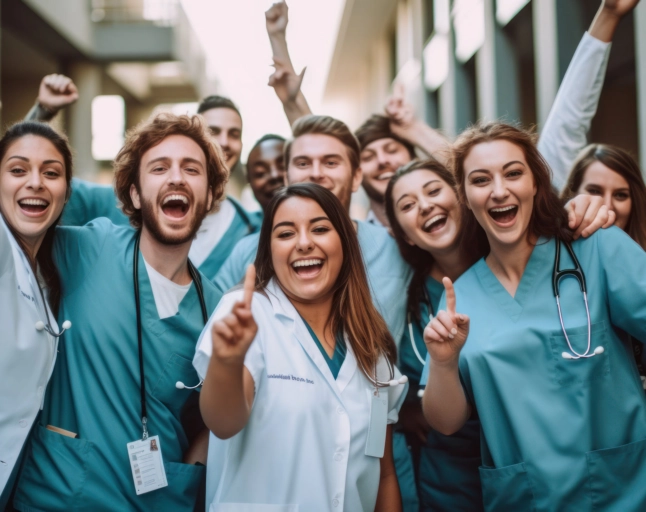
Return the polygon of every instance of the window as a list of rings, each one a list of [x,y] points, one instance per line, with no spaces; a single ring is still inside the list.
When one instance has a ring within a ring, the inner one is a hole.
[[[95,97],[92,102],[91,114],[92,136],[92,155],[95,160],[113,160],[124,143],[125,121],[125,103],[122,97],[117,95],[105,95]]]

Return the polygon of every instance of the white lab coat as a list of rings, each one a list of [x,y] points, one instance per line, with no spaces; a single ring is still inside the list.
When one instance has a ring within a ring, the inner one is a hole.
[[[39,321],[46,321],[45,308],[33,273],[25,256],[0,215],[0,405],[0,495],[8,481],[38,412],[42,406],[46,386],[52,372],[56,356],[57,340],[45,331],[36,331],[35,324]],[[54,317],[49,310],[50,321],[53,328],[59,330]]]
[[[250,418],[244,429],[230,440],[222,441],[211,435],[207,483],[207,500],[212,496],[210,512],[283,512],[343,510],[349,512],[374,509],[379,485],[380,459],[365,455],[370,412],[370,401],[374,388],[360,370],[349,343],[346,357],[336,380],[296,310],[273,279],[264,294],[254,293],[252,309],[259,331],[245,358],[245,365],[254,379],[256,395]],[[230,312],[234,302],[243,296],[239,289],[224,296],[199,340],[194,365],[201,377],[205,376],[212,351],[211,324]],[[380,389],[381,395],[387,399],[388,424],[395,423],[408,385]],[[383,361],[377,366],[380,380],[388,380],[387,362]]]

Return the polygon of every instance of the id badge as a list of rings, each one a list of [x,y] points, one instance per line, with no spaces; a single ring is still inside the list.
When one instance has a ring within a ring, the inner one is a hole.
[[[367,440],[366,442],[365,455],[380,458],[384,456],[387,427],[387,422],[388,404],[387,393],[380,393],[370,391],[370,415]]]
[[[139,440],[131,442],[127,444],[128,454],[132,472],[133,479],[137,495],[139,495],[165,487],[168,485],[162,458],[159,436],[153,436],[143,440]]]

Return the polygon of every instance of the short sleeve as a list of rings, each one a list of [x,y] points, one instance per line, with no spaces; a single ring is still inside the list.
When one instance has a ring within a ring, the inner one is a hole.
[[[222,265],[213,281],[217,288],[223,293],[225,293],[241,282],[245,274],[248,265],[254,262],[257,250],[259,235],[256,233],[242,238],[236,245],[229,256]]]
[[[212,339],[211,332],[213,324],[221,320],[230,313],[234,304],[243,298],[243,289],[237,289],[224,295],[204,328],[198,340],[193,361],[193,365],[201,379],[205,379],[212,354]],[[251,374],[257,387],[259,377],[264,368],[264,360],[260,338],[261,338],[260,328],[256,337],[249,348],[245,357],[245,365]],[[261,309],[258,303],[259,294],[254,294],[254,299],[252,302],[252,311],[257,324],[261,313]]]
[[[114,225],[106,218],[97,219],[83,227],[57,227],[53,251],[53,256],[57,267],[60,273],[63,284],[63,292],[66,296],[83,282],[86,272],[96,264],[103,249],[107,238]]]

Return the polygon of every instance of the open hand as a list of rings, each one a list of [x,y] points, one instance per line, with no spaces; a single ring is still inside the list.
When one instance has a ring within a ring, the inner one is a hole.
[[[441,365],[445,365],[457,363],[460,352],[468,337],[470,320],[468,316],[456,313],[456,297],[453,283],[447,276],[442,279],[446,293],[446,309],[439,312],[429,323],[424,331],[424,341],[433,362]]]
[[[586,238],[601,228],[607,228],[613,225],[616,219],[616,215],[614,211],[609,209],[604,203],[603,198],[587,194],[579,194],[572,199],[566,204],[565,208],[568,214],[568,225],[570,229],[574,230],[574,239],[578,239],[581,235]]]
[[[61,109],[76,102],[79,96],[78,90],[71,79],[61,74],[52,74],[44,77],[41,82],[37,100],[40,105],[51,112],[56,112]]]
[[[245,275],[243,300],[236,302],[233,306],[231,313],[218,322],[214,322],[212,329],[213,356],[225,364],[242,364],[248,349],[256,335],[258,327],[252,315],[251,306],[256,277],[256,272],[253,264],[248,267]]]
[[[395,83],[394,88],[393,95],[388,98],[385,108],[386,114],[390,121],[390,128],[394,134],[406,140],[411,140],[413,131],[417,120],[413,107],[405,99],[405,87],[400,83]]]
[[[273,4],[265,13],[267,31],[270,36],[275,35],[283,35],[285,34],[288,21],[288,6],[284,1],[280,1]]]

